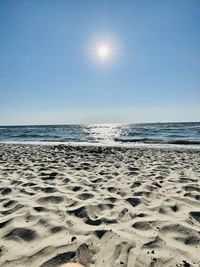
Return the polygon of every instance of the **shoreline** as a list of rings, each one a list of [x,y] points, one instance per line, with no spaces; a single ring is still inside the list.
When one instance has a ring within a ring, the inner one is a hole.
[[[105,267],[162,266],[166,267],[173,266],[199,266],[200,258],[199,252],[200,242],[200,151],[194,150],[182,150],[164,149],[90,146],[7,144],[0,144],[0,237],[1,241],[0,250],[0,266],[9,267],[57,267],[61,264],[68,262],[78,262],[87,267]]]
[[[200,145],[192,145],[186,144],[188,145],[176,144],[146,144],[142,143],[138,144],[130,144],[132,143],[127,144],[109,143],[98,143],[78,142],[60,142],[52,141],[54,142],[48,141],[4,141],[0,141],[0,145],[23,145],[48,146],[56,146],[75,147],[79,148],[83,147],[90,148],[97,147],[108,148],[112,148],[139,149],[151,149],[164,150],[185,151],[200,151]]]

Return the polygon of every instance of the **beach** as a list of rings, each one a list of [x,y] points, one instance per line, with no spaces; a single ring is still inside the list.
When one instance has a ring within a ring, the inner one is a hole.
[[[107,267],[184,266],[199,266],[200,262],[200,150],[161,148],[140,148],[88,146],[19,144],[0,144],[0,266],[7,267],[56,267],[67,262],[77,262],[87,267]]]

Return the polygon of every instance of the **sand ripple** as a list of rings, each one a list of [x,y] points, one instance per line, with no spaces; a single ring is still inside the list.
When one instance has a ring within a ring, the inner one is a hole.
[[[76,261],[88,267],[113,267],[168,266],[200,266],[200,151],[177,151],[173,150],[110,148],[54,146],[22,145],[0,144],[0,153],[0,266],[7,267],[55,267],[65,262]]]

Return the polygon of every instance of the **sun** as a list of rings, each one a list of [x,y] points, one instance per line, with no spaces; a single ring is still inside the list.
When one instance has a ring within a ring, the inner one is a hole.
[[[109,51],[110,53],[109,47],[106,45],[101,45],[97,47],[97,54],[100,59],[106,59],[109,55]]]
[[[118,40],[111,35],[107,37],[106,38],[105,33],[103,36],[95,37],[85,44],[85,48],[87,52],[88,56],[93,62],[93,64],[95,64],[99,66],[107,66],[109,67],[113,65],[119,60],[119,55],[121,58],[121,48],[120,48]]]

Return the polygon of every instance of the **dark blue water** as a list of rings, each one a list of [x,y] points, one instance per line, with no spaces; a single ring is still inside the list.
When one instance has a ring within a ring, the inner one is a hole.
[[[0,142],[64,142],[88,144],[95,144],[120,145],[124,144],[129,145],[142,145],[146,144],[155,145],[165,145],[200,146],[200,122],[194,122],[190,123],[162,123],[140,124],[129,124],[125,125],[119,124],[109,124],[87,125],[70,125],[26,126],[0,126]]]

